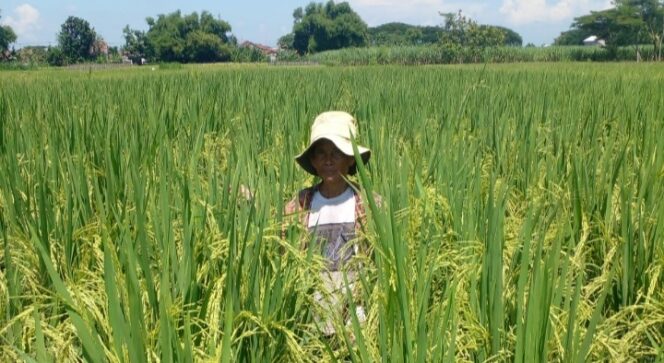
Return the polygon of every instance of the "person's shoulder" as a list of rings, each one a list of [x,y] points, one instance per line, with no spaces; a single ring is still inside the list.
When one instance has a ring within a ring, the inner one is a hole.
[[[297,196],[293,198],[285,205],[284,209],[284,213],[287,215],[296,213],[301,211],[307,209],[312,197],[315,190],[314,186],[302,189],[298,192]]]
[[[290,215],[296,213],[301,209],[299,207],[298,198],[296,197],[288,201],[284,207],[284,215]]]

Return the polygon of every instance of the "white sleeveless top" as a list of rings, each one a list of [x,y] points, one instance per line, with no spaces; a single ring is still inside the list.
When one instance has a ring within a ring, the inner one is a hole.
[[[318,190],[313,194],[309,216],[308,227],[310,231],[316,235],[317,247],[328,261],[328,268],[332,271],[337,271],[354,253],[352,246],[345,246],[347,242],[355,238],[355,196],[352,189],[349,186],[343,193],[338,196],[331,198],[325,198]]]

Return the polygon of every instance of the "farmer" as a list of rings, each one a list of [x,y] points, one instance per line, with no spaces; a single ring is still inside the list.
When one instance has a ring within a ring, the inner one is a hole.
[[[338,111],[328,111],[317,116],[312,125],[309,146],[294,159],[308,173],[318,177],[319,182],[313,186],[301,190],[296,198],[287,203],[284,215],[296,217],[314,238],[305,238],[306,242],[312,240],[315,246],[302,245],[306,248],[314,248],[322,254],[326,264],[326,269],[321,276],[324,289],[315,293],[314,299],[321,310],[338,314],[343,314],[346,308],[344,303],[346,295],[343,273],[344,268],[351,290],[356,272],[349,269],[346,263],[361,250],[358,239],[360,227],[365,223],[365,207],[357,185],[348,181],[348,176],[355,174],[357,170],[350,136],[357,137],[357,129],[355,119],[349,113]],[[322,332],[329,337],[336,333],[331,319],[323,318]],[[362,162],[366,165],[372,153],[368,148],[357,146]],[[360,321],[365,320],[363,307],[357,306],[356,313]]]

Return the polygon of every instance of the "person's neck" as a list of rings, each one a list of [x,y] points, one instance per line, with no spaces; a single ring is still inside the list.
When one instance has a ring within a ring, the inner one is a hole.
[[[338,182],[327,182],[323,181],[319,186],[319,191],[323,197],[328,199],[336,197],[340,195],[347,189],[348,185],[345,180],[342,180]]]

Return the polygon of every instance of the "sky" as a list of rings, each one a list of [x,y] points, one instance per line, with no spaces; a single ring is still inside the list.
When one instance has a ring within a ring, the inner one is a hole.
[[[206,11],[228,22],[232,28],[232,32],[240,42],[247,40],[275,47],[278,38],[290,32],[293,24],[292,12],[298,7],[305,7],[311,0],[256,1],[252,0],[231,1],[193,0],[184,1],[130,0],[99,1],[93,0],[67,0],[63,1],[47,0],[1,0],[0,5],[0,24],[11,26],[17,35],[16,48],[31,45],[57,45],[56,35],[67,17],[71,15],[85,19],[112,46],[123,46],[122,29],[127,25],[134,29],[147,30],[146,18],[181,10],[183,14]],[[522,36],[524,44],[531,43],[538,45],[550,44],[562,32],[568,29],[574,18],[588,13],[592,10],[602,10],[611,7],[611,0],[443,0],[347,0],[351,6],[370,27],[390,22],[400,22],[416,25],[441,25],[442,19],[438,12],[455,12],[459,10],[479,23],[504,26],[514,30]]]

